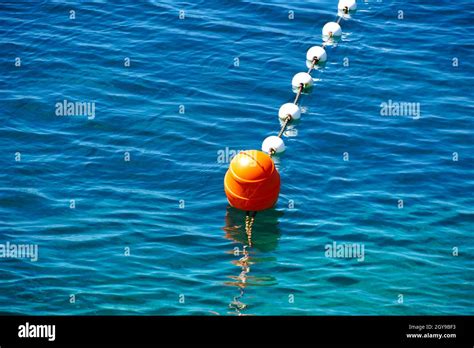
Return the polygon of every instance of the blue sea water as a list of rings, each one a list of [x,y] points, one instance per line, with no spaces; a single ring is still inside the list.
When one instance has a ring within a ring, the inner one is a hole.
[[[315,85],[312,93],[302,97],[303,117],[283,136],[288,150],[276,160],[282,182],[280,198],[274,209],[257,214],[249,246],[244,226],[245,213],[229,207],[222,187],[230,153],[245,149],[259,149],[264,138],[279,131],[278,108],[295,97],[289,82],[295,73],[306,70],[305,55],[307,48],[321,43],[321,26],[336,18],[337,1],[222,1],[58,2],[0,1],[0,243],[35,244],[39,249],[38,261],[0,257],[0,314],[138,315],[407,315],[474,314],[473,171],[473,144],[474,26],[472,1],[358,1],[359,11],[342,21],[343,37],[336,45],[327,46],[328,62],[314,71]],[[95,117],[56,116],[56,104],[64,100],[95,103]],[[325,257],[326,246],[337,242],[364,245],[364,260]],[[382,116],[381,103],[419,103],[420,114]],[[248,269],[240,260],[244,246],[248,252]]]

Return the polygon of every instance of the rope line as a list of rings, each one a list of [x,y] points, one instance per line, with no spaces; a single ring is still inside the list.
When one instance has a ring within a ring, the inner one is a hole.
[[[280,139],[282,137],[289,123],[291,122],[292,118],[289,113],[284,120],[280,129],[277,135]],[[293,104],[298,105],[304,89],[304,85],[300,84],[297,91]],[[309,68],[307,72],[310,76],[313,71],[318,63],[319,63],[319,59],[316,57],[314,57]],[[323,49],[331,42],[333,41],[334,35],[330,31],[328,40],[324,41],[321,45]],[[270,147],[269,151],[269,155],[273,157],[276,153],[276,149]],[[336,23],[339,24],[343,18],[343,15],[338,14]],[[345,15],[349,14],[349,8],[346,6],[342,11]],[[247,213],[246,224],[247,222],[248,215]]]
[[[277,136],[281,138],[287,126],[291,120],[292,118],[290,114],[288,114],[284,121],[280,130]],[[300,99],[304,88],[304,84],[300,84],[298,88],[298,90],[294,100],[293,104],[298,105]],[[271,156],[276,153],[275,149],[270,149],[270,156]],[[316,63],[312,63],[312,68],[308,71],[310,72],[313,68],[315,64]],[[313,62],[316,61],[314,58]]]
[[[290,114],[285,119],[277,136],[281,138],[285,132],[286,128],[292,119]],[[293,104],[298,105],[304,89],[304,85],[300,84],[298,88],[297,93],[293,102]],[[312,62],[307,72],[310,76],[318,63],[319,63],[319,59],[315,56]],[[323,42],[321,45],[322,48],[324,48],[333,40],[334,36],[330,31],[328,40]],[[338,13],[336,23],[339,24],[344,17]],[[270,147],[269,153],[270,157],[276,154],[276,150]],[[349,10],[347,6],[341,11],[346,15],[349,14]]]
[[[315,66],[319,61],[320,60],[316,57],[315,56],[310,67],[308,71],[306,72],[309,74],[311,74],[312,70],[316,67]]]
[[[288,124],[291,120],[292,119],[291,115],[288,114],[286,118],[285,119],[280,131],[279,130],[278,137],[280,137],[281,138]],[[275,151],[274,148],[273,150]]]
[[[304,85],[302,84],[300,84],[300,87],[299,85],[298,90],[295,98],[293,103],[296,105],[298,105],[299,100],[301,96],[302,92],[304,88]]]

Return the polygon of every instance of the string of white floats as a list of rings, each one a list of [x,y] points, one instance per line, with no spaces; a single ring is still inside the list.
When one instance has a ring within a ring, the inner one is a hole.
[[[281,130],[277,136],[270,136],[265,139],[262,144],[262,151],[272,155],[284,152],[286,147],[282,137],[287,125],[290,121],[300,119],[301,115],[301,109],[298,104],[300,96],[304,92],[309,92],[313,85],[313,80],[311,73],[314,68],[317,64],[324,63],[327,59],[327,54],[325,48],[330,42],[342,35],[342,29],[339,23],[343,16],[355,11],[357,8],[356,0],[339,0],[338,7],[338,18],[336,22],[329,22],[325,24],[322,30],[322,34],[323,42],[321,46],[314,46],[309,49],[306,54],[307,64],[309,68],[308,72],[300,72],[294,75],[291,83],[294,90],[297,94],[293,103],[286,103],[281,106],[278,113],[279,118],[283,123]]]

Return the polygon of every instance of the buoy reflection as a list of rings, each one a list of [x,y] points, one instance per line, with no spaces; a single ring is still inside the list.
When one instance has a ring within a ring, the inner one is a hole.
[[[254,264],[260,262],[255,260],[255,253],[269,252],[273,251],[277,248],[279,239],[281,235],[278,225],[278,218],[284,214],[273,209],[258,213],[252,222],[252,215],[246,217],[245,212],[235,209],[229,206],[226,212],[226,225],[224,228],[227,238],[242,245],[233,249],[232,254],[237,258],[231,263],[240,268],[239,275],[228,276],[232,281],[225,282],[225,285],[234,286],[238,288],[238,294],[234,296],[229,304],[230,314],[240,315],[250,315],[244,311],[249,307],[243,300],[247,286],[267,286],[277,283],[273,276],[257,277],[250,275],[251,268]]]

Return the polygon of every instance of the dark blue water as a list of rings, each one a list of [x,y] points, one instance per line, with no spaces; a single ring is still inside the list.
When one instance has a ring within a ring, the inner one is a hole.
[[[314,92],[302,98],[303,116],[284,136],[287,151],[276,159],[282,181],[280,200],[274,209],[257,214],[246,264],[241,259],[248,240],[244,227],[245,213],[229,208],[223,190],[223,179],[232,150],[259,149],[264,138],[279,131],[277,113],[280,105],[295,98],[289,82],[295,73],[306,70],[305,53],[310,46],[321,44],[321,26],[336,18],[337,1],[274,1],[270,3],[245,1],[142,1],[131,4],[103,2],[0,2],[0,243],[33,244],[39,246],[38,260],[0,257],[0,312],[12,314],[245,314],[268,315],[419,314],[474,314],[473,161],[473,5],[469,0],[429,2],[381,1],[358,2],[359,10],[343,23],[343,39],[327,48],[328,62],[314,73]],[[364,260],[326,257],[325,248],[334,242],[364,245]],[[58,101],[94,103],[95,116],[56,116]],[[400,115],[384,116],[380,104],[389,102],[414,104],[414,108]]]

